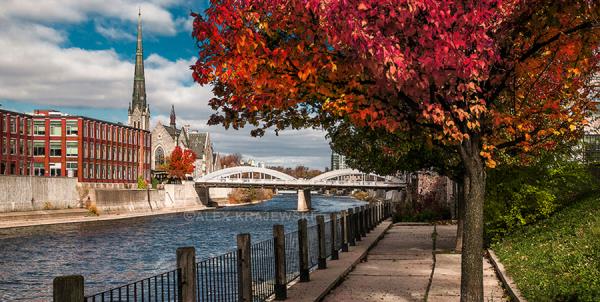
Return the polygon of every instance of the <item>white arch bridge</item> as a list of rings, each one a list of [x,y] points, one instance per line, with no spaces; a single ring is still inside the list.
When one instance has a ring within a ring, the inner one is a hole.
[[[197,189],[205,189],[208,196],[208,189],[212,187],[227,188],[263,188],[293,190],[298,190],[298,211],[305,211],[310,210],[311,206],[310,190],[345,189],[378,190],[396,190],[403,189],[406,184],[405,178],[389,176],[381,176],[370,173],[365,173],[352,169],[343,169],[330,171],[319,175],[310,179],[298,179],[282,172],[266,168],[243,166],[221,169],[196,179],[195,184]]]

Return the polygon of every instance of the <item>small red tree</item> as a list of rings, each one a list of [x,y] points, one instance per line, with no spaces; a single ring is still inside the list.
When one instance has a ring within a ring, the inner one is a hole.
[[[186,149],[184,152],[178,145],[172,152],[170,156],[166,159],[165,169],[168,174],[170,178],[182,180],[185,179],[186,175],[193,172],[195,167],[194,163],[196,159],[196,154],[192,150]]]

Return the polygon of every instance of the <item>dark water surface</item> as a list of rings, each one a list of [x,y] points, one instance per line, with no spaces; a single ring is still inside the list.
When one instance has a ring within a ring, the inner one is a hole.
[[[272,237],[272,224],[284,224],[286,232],[295,230],[301,214],[295,212],[297,200],[296,194],[281,194],[268,201],[257,205],[229,208],[223,210],[167,215],[100,222],[79,223],[4,230],[0,230],[0,301],[51,301],[51,287],[53,278],[60,275],[81,274],[85,277],[86,294],[94,293],[174,269],[176,247],[195,246],[198,260],[220,254],[235,248],[237,233],[251,233],[253,243]],[[313,195],[312,203],[316,210],[304,216],[311,219],[318,213],[335,212],[363,204],[359,201],[348,197],[333,197]]]

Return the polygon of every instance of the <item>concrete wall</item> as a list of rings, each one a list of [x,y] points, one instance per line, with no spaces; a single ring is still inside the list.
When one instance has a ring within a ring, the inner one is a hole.
[[[194,182],[183,182],[183,184],[165,184],[164,188],[165,194],[165,203],[172,207],[178,207],[197,206],[202,205],[208,201],[202,201],[195,189]]]
[[[0,212],[25,211],[52,209],[56,209],[77,208],[81,206],[80,198],[76,188],[77,178],[55,177],[17,176],[0,175]]]
[[[90,189],[89,193],[90,199],[90,203],[95,204],[100,213],[111,213],[124,212],[145,211],[191,207],[195,207],[202,206],[203,204],[194,187],[193,182],[186,182],[182,184],[165,184],[164,189],[156,190],[134,189]]]

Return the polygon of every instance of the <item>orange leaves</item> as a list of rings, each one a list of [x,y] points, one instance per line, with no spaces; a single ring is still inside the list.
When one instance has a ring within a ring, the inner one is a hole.
[[[495,168],[497,164],[495,160],[493,158],[493,153],[496,148],[495,146],[486,144],[483,144],[482,149],[482,150],[479,155],[483,158],[485,159],[486,166],[491,169]]]
[[[185,174],[193,173],[194,167],[194,163],[196,159],[196,156],[194,152],[188,149],[184,151],[178,146],[176,146],[169,157],[167,159],[167,163],[165,164],[167,172],[169,175],[169,177],[181,179],[185,179]]]

